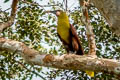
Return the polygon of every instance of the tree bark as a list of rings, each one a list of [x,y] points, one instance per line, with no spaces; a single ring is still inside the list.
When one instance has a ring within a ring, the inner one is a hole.
[[[102,59],[90,56],[81,56],[73,54],[65,54],[61,56],[51,55],[53,54],[47,54],[40,52],[37,51],[33,49],[28,48],[26,45],[20,42],[8,39],[0,38],[0,50],[5,50],[18,53],[19,54],[23,57],[24,60],[30,64],[42,66],[49,67],[57,68],[62,69],[80,70],[84,71],[87,70],[91,70],[97,72],[104,72],[113,74],[113,73],[117,75],[118,76],[120,76],[120,62],[116,60],[112,59]]]
[[[93,28],[90,22],[89,16],[88,13],[88,6],[87,8],[89,1],[87,2],[83,0],[80,1],[80,2],[82,9],[83,15],[82,16],[84,17],[81,17],[81,22],[85,25],[87,38],[88,40],[89,46],[89,50],[88,55],[96,56],[96,44],[94,35],[93,30]]]
[[[103,15],[106,20],[108,24],[111,28],[112,30],[115,34],[120,36],[120,0],[90,0],[90,2],[94,4],[96,8],[100,11],[101,15]],[[78,0],[80,1],[82,0]]]
[[[0,33],[6,28],[12,26],[13,25],[16,14],[17,6],[18,0],[13,0],[12,4],[11,8],[12,6],[11,14],[8,21],[6,22],[0,23]]]

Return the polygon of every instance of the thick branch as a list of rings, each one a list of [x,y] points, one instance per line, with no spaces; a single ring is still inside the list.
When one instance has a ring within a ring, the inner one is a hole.
[[[120,0],[90,0],[100,12],[104,17],[108,23],[110,27],[111,27],[113,32],[114,32],[118,35],[120,35]],[[82,0],[78,0],[80,1]]]
[[[90,70],[98,72],[105,72],[113,74],[111,73],[113,73],[119,76],[120,76],[120,62],[116,60],[110,59],[104,59],[96,58],[89,56],[81,56],[70,54],[69,55],[67,54],[61,56],[57,56],[49,54],[47,54],[40,52],[37,51],[29,48],[25,45],[22,43],[17,41],[9,40],[2,38],[0,38],[0,48],[1,50],[5,50],[18,53],[25,59],[25,61],[31,64],[42,66],[51,67],[62,69],[80,70],[86,71],[84,70]]]
[[[3,23],[0,23],[0,33],[6,28],[11,26],[14,22],[14,20],[16,13],[18,0],[13,0],[12,4],[11,8],[12,6],[11,16],[10,16],[8,21]]]

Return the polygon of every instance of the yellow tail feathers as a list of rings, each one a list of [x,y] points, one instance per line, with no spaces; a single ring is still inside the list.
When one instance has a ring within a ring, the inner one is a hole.
[[[94,77],[94,72],[92,71],[85,71],[87,75],[91,76],[89,77]]]

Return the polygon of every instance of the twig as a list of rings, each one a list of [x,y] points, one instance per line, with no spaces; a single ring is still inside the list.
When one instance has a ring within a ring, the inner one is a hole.
[[[67,3],[68,3],[67,0],[66,1],[66,12],[67,10],[67,6],[68,8]]]
[[[12,8],[9,8],[5,10],[3,11],[5,12],[11,9]]]

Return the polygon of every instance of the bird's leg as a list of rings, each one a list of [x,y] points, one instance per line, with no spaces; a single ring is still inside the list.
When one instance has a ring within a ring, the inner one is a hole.
[[[66,50],[68,55],[70,53],[69,48],[67,45],[64,45],[64,46]]]

